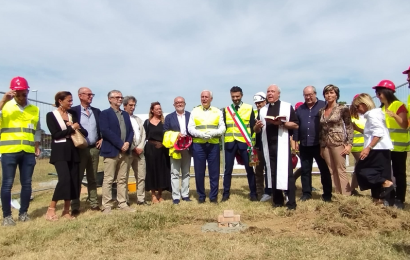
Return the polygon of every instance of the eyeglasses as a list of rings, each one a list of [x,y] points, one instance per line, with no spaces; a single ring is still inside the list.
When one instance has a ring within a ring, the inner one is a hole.
[[[93,97],[96,95],[92,93],[82,93],[80,94],[87,95],[89,97]]]
[[[114,98],[118,100],[121,99],[125,98],[121,96],[114,96],[116,97],[111,97],[109,98]]]

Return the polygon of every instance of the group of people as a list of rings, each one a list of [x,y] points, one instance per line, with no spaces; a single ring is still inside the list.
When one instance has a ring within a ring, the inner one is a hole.
[[[409,109],[394,96],[395,86],[390,80],[383,80],[373,88],[382,104],[381,108],[376,108],[372,98],[366,93],[356,95],[350,107],[337,103],[341,93],[338,87],[330,84],[323,88],[324,101],[318,99],[316,87],[308,86],[303,89],[304,102],[299,102],[294,108],[290,103],[280,100],[281,89],[276,85],[270,85],[266,92],[258,92],[253,97],[257,110],[242,101],[244,91],[236,85],[230,89],[232,104],[222,109],[211,106],[213,95],[209,90],[202,91],[200,97],[201,103],[190,112],[185,110],[185,99],[179,96],[174,99],[175,111],[164,117],[159,101],[151,103],[148,119],[144,122],[133,113],[138,100],[132,96],[123,96],[119,90],[113,90],[108,93],[109,108],[102,111],[90,105],[95,95],[87,86],[78,90],[80,105],[72,107],[73,95],[67,91],[60,91],[54,96],[56,109],[45,116],[52,139],[50,163],[56,167],[58,182],[45,217],[49,221],[58,220],[56,205],[59,200],[65,201],[61,217],[71,219],[80,214],[80,187],[85,172],[90,209],[108,214],[112,211],[115,202],[118,209],[129,212],[135,211],[130,205],[128,193],[128,180],[130,169],[134,171],[137,188],[137,205],[146,205],[145,192],[151,192],[151,204],[162,203],[164,191],[171,191],[173,204],[191,201],[189,186],[191,160],[193,156],[198,203],[205,203],[208,196],[211,203],[218,203],[220,168],[220,141],[224,146],[225,165],[221,203],[230,199],[234,161],[238,159],[245,167],[249,188],[249,201],[272,201],[274,207],[286,206],[290,210],[296,209],[295,180],[301,175],[302,193],[300,201],[312,200],[312,164],[314,158],[319,168],[323,189],[322,200],[328,202],[332,201],[332,178],[335,192],[345,195],[358,195],[357,187],[363,190],[370,189],[373,201],[403,209],[406,195],[406,165],[407,153],[410,149],[410,136],[408,130]],[[39,118],[39,109],[28,101],[29,85],[23,77],[12,78],[10,89],[0,101],[1,119],[0,152],[2,156],[2,179],[1,196],[4,226],[16,225],[10,210],[11,191],[17,165],[20,169],[21,193],[21,205],[18,218],[22,222],[30,219],[27,213],[31,194],[31,179],[40,149],[41,128]],[[104,176],[101,208],[98,201],[96,176],[100,155],[104,163]],[[351,183],[346,171],[346,155],[351,153],[356,158],[356,164]],[[81,135],[86,139],[87,147],[79,147],[73,141],[74,135]],[[294,173],[294,154],[300,155],[301,168]],[[208,195],[205,191],[205,179],[206,165],[208,169],[210,191]],[[410,68],[404,72],[410,84]],[[116,195],[113,199],[113,186],[116,182]]]

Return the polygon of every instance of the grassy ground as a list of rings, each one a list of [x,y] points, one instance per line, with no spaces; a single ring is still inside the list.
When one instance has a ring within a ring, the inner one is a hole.
[[[232,182],[232,195],[230,201],[216,205],[208,203],[184,202],[173,206],[169,192],[165,194],[166,201],[160,204],[151,206],[130,205],[138,210],[134,213],[126,213],[115,210],[111,215],[88,211],[86,203],[82,204],[84,212],[75,221],[60,220],[52,224],[43,219],[53,192],[37,192],[30,206],[31,221],[27,223],[19,223],[14,227],[0,227],[0,258],[5,259],[67,259],[82,258],[105,259],[139,259],[143,258],[170,259],[295,259],[303,258],[322,259],[336,258],[341,259],[410,259],[410,205],[403,211],[373,205],[367,193],[363,192],[364,197],[345,197],[335,194],[333,203],[325,203],[319,200],[320,191],[314,193],[314,199],[307,202],[299,202],[297,210],[289,212],[284,208],[273,209],[269,202],[250,202],[247,198],[248,191],[246,178],[234,178]],[[235,234],[201,233],[201,226],[209,222],[215,222],[217,217],[225,209],[233,209],[249,227],[246,231]],[[35,181],[55,179],[46,174],[54,171],[45,164],[40,168],[40,162],[36,170]],[[321,188],[319,176],[313,176],[313,187]],[[195,179],[191,178],[191,193],[196,200]],[[136,201],[135,194],[130,194],[131,203]],[[300,197],[300,181],[297,181],[298,191],[297,197]],[[86,195],[82,194],[82,201],[86,200]],[[13,210],[13,215],[17,217],[17,211]],[[58,213],[62,210],[59,204]],[[410,201],[409,194],[406,201]]]

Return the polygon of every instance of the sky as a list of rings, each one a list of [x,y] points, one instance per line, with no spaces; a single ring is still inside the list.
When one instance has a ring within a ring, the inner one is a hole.
[[[220,108],[231,104],[229,89],[233,86],[240,86],[244,91],[244,103],[252,103],[255,92],[265,91],[270,84],[277,84],[281,89],[281,99],[293,104],[303,100],[302,91],[305,86],[312,85],[317,88],[319,98],[323,99],[322,91],[325,85],[333,84],[339,87],[341,94],[340,101],[350,102],[355,94],[364,92],[374,95],[372,87],[383,79],[389,79],[399,85],[407,80],[401,73],[410,66],[410,20],[408,16],[410,0],[382,1],[320,0],[302,1],[214,0],[136,1],[80,0],[54,1],[48,0],[38,1],[0,0],[0,91],[7,91],[12,77],[21,76],[27,78],[31,90],[38,90],[38,100],[53,103],[55,93],[62,90],[71,91],[74,95],[74,106],[79,104],[76,94],[79,87],[87,86],[96,94],[92,105],[101,109],[109,108],[107,93],[116,88],[126,95],[133,95],[138,99],[136,113],[148,113],[150,102],[159,101],[165,112],[173,112],[173,100],[177,95],[186,98],[187,111],[200,104],[200,92],[205,89],[212,90],[214,97],[212,105]]]

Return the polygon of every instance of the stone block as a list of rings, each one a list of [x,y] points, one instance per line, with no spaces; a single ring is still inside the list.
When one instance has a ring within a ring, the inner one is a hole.
[[[226,217],[233,217],[234,215],[234,211],[232,210],[224,210],[223,216]]]

